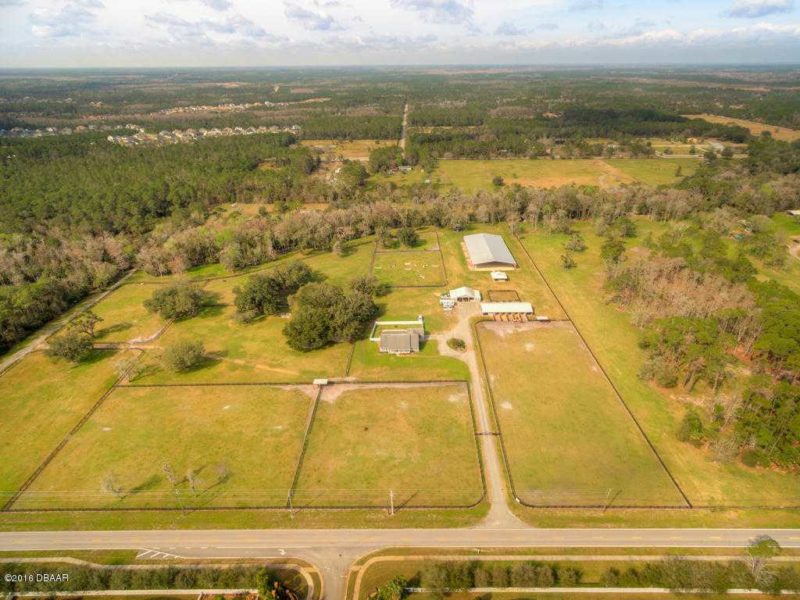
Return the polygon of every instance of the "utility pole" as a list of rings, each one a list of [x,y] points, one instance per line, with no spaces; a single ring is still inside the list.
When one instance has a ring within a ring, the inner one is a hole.
[[[394,497],[393,490],[390,490],[390,495],[389,493],[390,499],[390,516],[394,516]]]

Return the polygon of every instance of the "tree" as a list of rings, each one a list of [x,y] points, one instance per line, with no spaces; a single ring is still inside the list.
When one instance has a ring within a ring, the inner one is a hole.
[[[601,256],[608,266],[619,263],[622,259],[626,248],[624,242],[617,238],[612,237],[603,242],[601,249]]]
[[[300,261],[294,261],[284,266],[281,266],[266,274],[256,274],[248,278],[243,288],[234,288],[235,299],[234,303],[239,317],[244,320],[250,320],[265,315],[274,315],[288,311],[288,297],[296,292],[313,278],[313,272],[306,264]]]
[[[338,287],[323,283],[310,283],[299,290],[295,297],[291,320],[284,329],[284,333],[290,346],[296,350],[307,351],[321,348],[333,342],[347,341],[351,342],[363,336],[367,324],[373,320],[379,311],[371,296],[357,291],[346,294]]]
[[[91,352],[93,348],[93,344],[91,338],[77,329],[73,328],[68,328],[63,334],[54,338],[50,341],[47,353],[51,356],[63,358],[74,363],[78,363],[85,359]]]
[[[408,584],[407,580],[400,576],[396,576],[389,581],[376,589],[374,600],[402,600],[406,597]]]
[[[362,275],[353,280],[350,285],[350,289],[354,292],[356,292],[370,296],[383,296],[390,292],[390,287],[388,283],[380,282],[374,275]]]
[[[419,236],[416,231],[413,227],[402,227],[398,232],[398,239],[404,246],[409,247],[414,247],[418,245],[420,241]]]
[[[492,181],[492,185],[497,188],[503,187],[505,184],[504,178],[499,175],[497,175],[493,177]]]
[[[70,324],[70,326],[78,330],[91,338],[95,338],[95,330],[97,324],[103,321],[103,319],[90,310],[87,310],[78,315]]]
[[[163,363],[167,369],[177,372],[182,372],[187,371],[201,364],[205,357],[205,351],[203,343],[199,341],[180,340],[165,348],[163,355]]]
[[[695,445],[699,445],[704,439],[705,435],[702,421],[696,409],[690,408],[684,415],[678,433],[678,439],[685,442],[689,442]]]
[[[561,256],[561,262],[563,268],[568,270],[576,267],[577,264],[573,257],[571,252],[568,250],[563,254]]]
[[[581,252],[585,251],[587,247],[584,240],[583,235],[577,232],[571,235],[569,240],[566,242],[565,246],[566,250],[573,252]]]
[[[767,561],[780,554],[781,548],[777,541],[767,535],[760,535],[753,539],[747,547],[747,552],[751,573],[757,582],[761,580]]]
[[[166,319],[182,319],[197,315],[204,302],[204,294],[198,285],[184,283],[177,283],[158,288],[149,299],[144,302],[145,308],[150,312],[156,312]]]

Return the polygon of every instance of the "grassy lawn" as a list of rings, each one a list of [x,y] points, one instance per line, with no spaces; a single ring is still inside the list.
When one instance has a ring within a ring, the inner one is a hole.
[[[235,309],[231,306],[215,306],[206,308],[196,317],[175,323],[159,339],[155,350],[148,352],[145,371],[136,383],[181,383],[288,382],[309,383],[313,378],[343,376],[351,349],[351,344],[335,344],[322,349],[305,353],[291,349],[286,342],[282,331],[288,320],[277,316],[263,318],[251,323],[239,323],[234,318]],[[208,358],[205,363],[188,372],[176,373],[164,369],[158,365],[159,350],[179,340],[198,340],[204,343]]]
[[[512,160],[440,160],[437,172],[443,184],[456,187],[468,193],[473,193],[479,190],[494,190],[492,182],[494,177],[501,176],[506,184],[517,183],[524,186],[547,187],[556,187],[573,184],[578,185],[601,185],[606,186],[632,182],[633,178],[613,168],[600,159],[551,160],[549,159],[516,159]]]
[[[477,327],[516,494],[527,504],[598,505],[682,505],[680,494],[669,479],[570,323],[518,326],[507,324],[483,323]]]
[[[397,141],[393,140],[373,140],[369,139],[361,140],[336,140],[332,139],[326,140],[302,140],[301,145],[320,149],[323,153],[332,157],[341,157],[345,159],[354,160],[367,160],[371,151],[378,148],[397,145]]]
[[[32,353],[0,376],[0,487],[0,503],[6,495],[14,494],[38,466],[112,385],[117,377],[113,364],[119,358],[114,352],[96,351],[90,359],[76,366],[61,360],[55,361],[40,352]]]
[[[238,506],[282,506],[287,496],[300,450],[311,397],[299,391],[255,386],[244,388],[232,387],[117,388],[102,406],[71,440],[19,501],[19,508]],[[112,473],[121,489],[121,498],[102,490],[103,479]],[[194,493],[186,479],[187,471],[197,470],[198,481]],[[162,468],[167,463],[171,466],[179,481],[174,487]]]
[[[560,266],[560,255],[567,237],[531,231],[524,236],[523,242],[543,271],[578,327],[648,434],[681,486],[695,505],[726,506],[784,505],[800,503],[800,487],[796,476],[762,469],[749,469],[739,462],[723,463],[714,460],[709,452],[679,441],[676,432],[684,411],[682,390],[660,391],[638,377],[638,370],[644,359],[643,351],[638,347],[639,330],[633,326],[628,315],[605,302],[606,294],[602,289],[603,267],[599,254],[601,240],[594,233],[590,223],[576,226],[583,234],[589,249],[576,257],[578,268],[567,271]],[[640,243],[647,229],[656,229],[658,225],[642,221],[640,236],[634,243]]]
[[[466,388],[462,385],[391,387],[370,387],[339,392],[335,386],[326,390],[317,411],[294,499],[296,505],[350,505],[389,506],[389,491],[393,490],[396,507],[468,505],[481,500],[482,488],[474,430]]]
[[[154,291],[161,287],[157,285],[141,284],[125,284],[107,296],[92,309],[103,321],[98,324],[96,332],[97,340],[101,342],[125,342],[136,339],[145,339],[157,333],[165,324],[164,320],[156,314],[148,312],[142,303],[151,297]]]
[[[449,288],[469,286],[479,290],[488,299],[488,290],[498,290],[517,291],[521,300],[532,303],[536,315],[546,315],[552,318],[563,318],[564,315],[552,293],[526,256],[523,248],[504,225],[483,225],[476,224],[467,232],[441,231],[439,236],[449,281]],[[471,233],[493,233],[502,235],[518,265],[517,269],[507,272],[509,282],[492,282],[489,272],[470,270],[462,247],[463,236]]]
[[[440,304],[440,295],[447,290],[447,285],[440,288],[394,288],[387,295],[376,298],[376,303],[380,308],[380,320],[416,320],[418,315],[424,316],[426,332],[439,333],[449,329],[457,322],[454,314],[444,312]]]
[[[350,373],[350,376],[363,381],[396,381],[469,380],[469,372],[465,363],[455,358],[443,356],[438,352],[437,340],[429,340],[424,343],[419,353],[403,356],[397,356],[380,352],[378,343],[367,340],[356,342]]]
[[[610,159],[605,162],[639,182],[655,186],[672,184],[676,182],[682,177],[692,175],[701,164],[700,160],[692,158],[662,158],[658,159]],[[679,167],[682,173],[681,177],[676,176]]]
[[[441,256],[438,250],[410,250],[408,251],[383,251],[376,254],[373,270],[373,274],[381,281],[398,287],[407,286],[444,286],[448,283],[443,269]]]

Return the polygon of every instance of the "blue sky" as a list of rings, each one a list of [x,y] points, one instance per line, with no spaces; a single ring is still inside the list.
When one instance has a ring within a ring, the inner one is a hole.
[[[800,63],[800,11],[793,0],[147,0],[0,0],[0,67],[220,66],[420,64],[567,64]]]

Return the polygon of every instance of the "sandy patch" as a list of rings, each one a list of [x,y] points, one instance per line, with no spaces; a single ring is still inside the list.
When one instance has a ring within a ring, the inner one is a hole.
[[[500,407],[504,410],[513,410],[513,406],[510,402],[506,401],[503,401],[500,405]]]

